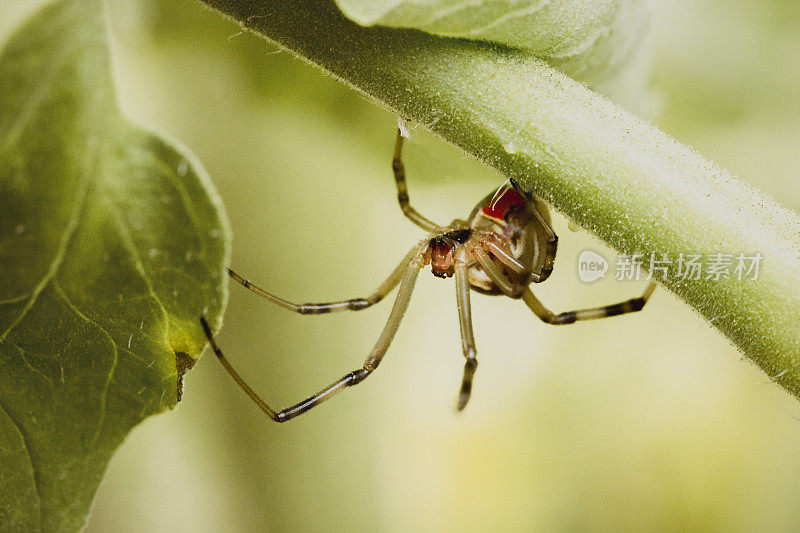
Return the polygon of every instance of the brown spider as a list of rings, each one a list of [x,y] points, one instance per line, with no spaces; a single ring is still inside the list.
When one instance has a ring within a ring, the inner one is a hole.
[[[465,407],[470,397],[477,361],[471,318],[470,289],[489,295],[505,295],[514,299],[521,299],[545,323],[557,325],[618,315],[641,310],[654,290],[655,284],[652,280],[642,296],[610,305],[555,314],[546,308],[527,286],[544,281],[552,272],[558,239],[551,226],[547,206],[539,199],[526,194],[511,180],[476,204],[467,221],[458,219],[443,227],[423,216],[410,205],[401,154],[404,137],[398,132],[392,165],[396,183],[398,200],[403,213],[418,226],[429,232],[429,236],[414,246],[390,275],[373,293],[366,297],[328,303],[295,304],[268,293],[229,269],[231,278],[255,293],[286,309],[303,314],[319,314],[368,308],[380,301],[399,284],[396,300],[381,334],[361,368],[351,372],[319,392],[295,405],[277,412],[267,405],[244,381],[225,357],[216,343],[204,318],[200,319],[206,335],[218,359],[237,383],[273,421],[284,422],[304,413],[346,388],[362,382],[378,367],[397,331],[410,300],[418,274],[424,266],[430,265],[433,275],[442,278],[455,277],[457,302],[463,351],[466,361],[457,406],[459,411]]]

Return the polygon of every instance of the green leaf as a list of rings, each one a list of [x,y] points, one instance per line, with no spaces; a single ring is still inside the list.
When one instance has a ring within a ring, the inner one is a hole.
[[[528,49],[535,55],[543,57],[569,57],[580,53],[592,46],[602,33],[609,29],[618,2],[614,0],[534,0],[510,1],[485,0],[477,2],[466,0],[430,0],[423,2],[411,0],[378,1],[370,0],[336,0],[341,10],[353,20],[363,25],[379,25],[420,29],[438,35],[493,41],[514,47]]]
[[[0,58],[0,428],[0,529],[15,531],[77,530],[84,524],[90,503],[111,455],[132,427],[147,417],[175,406],[180,396],[181,379],[206,344],[197,318],[203,314],[218,327],[227,296],[224,271],[228,253],[228,228],[222,208],[203,169],[186,150],[130,124],[118,109],[113,85],[103,6],[100,0],[65,0],[45,8],[14,34]]]
[[[642,45],[649,14],[645,0],[381,0],[336,0],[337,6],[350,18],[363,26],[378,25],[422,30],[435,35],[489,41],[525,50],[559,68],[572,77],[585,82],[606,94],[629,93],[631,88],[622,85],[635,83],[637,91],[644,88],[649,65],[646,59],[648,47]]]

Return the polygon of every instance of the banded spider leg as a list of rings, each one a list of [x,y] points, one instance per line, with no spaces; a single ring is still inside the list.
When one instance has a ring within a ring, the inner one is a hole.
[[[207,321],[201,317],[202,326],[216,356],[234,380],[268,417],[277,422],[284,422],[304,413],[325,401],[342,390],[362,382],[379,366],[398,329],[403,316],[407,310],[419,272],[424,265],[423,258],[427,245],[427,241],[415,246],[412,250],[384,283],[368,298],[323,304],[296,304],[280,299],[253,285],[231,271],[232,277],[254,292],[292,311],[318,313],[363,309],[379,300],[399,283],[398,293],[388,319],[379,337],[361,368],[354,370],[310,397],[290,407],[277,411],[271,408],[243,379],[226,358],[214,339]],[[368,302],[353,306],[349,302]]]

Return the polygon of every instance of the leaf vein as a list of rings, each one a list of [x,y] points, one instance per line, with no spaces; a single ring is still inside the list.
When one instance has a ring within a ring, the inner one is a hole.
[[[14,297],[13,297],[0,301],[0,306],[4,305],[8,305],[18,303],[30,298],[31,294],[24,294]]]
[[[170,167],[161,159],[157,157],[151,152],[136,150],[139,151],[138,156],[144,159],[149,159],[152,163],[172,184],[177,191],[186,213],[196,228],[202,228],[200,220],[190,196],[183,182],[178,178]],[[201,246],[200,257],[205,257],[206,253],[205,241],[201,239]]]
[[[59,246],[47,272],[34,289],[28,302],[18,316],[0,336],[1,343],[19,324],[24,318],[36,302],[40,294],[57,273],[65,257],[68,245],[77,227],[80,220],[80,216],[86,206],[87,200],[87,193],[89,186],[88,178],[84,178],[82,181],[78,191],[72,213],[59,242]]]
[[[20,424],[16,422],[7,409],[4,408],[2,404],[0,404],[0,409],[12,423],[20,437],[28,457],[33,477],[35,494],[39,504],[39,524],[42,525],[44,519],[42,505],[42,499],[39,484],[39,477],[31,451],[29,444]]]
[[[10,345],[16,348],[26,366],[33,372],[42,376],[50,385],[53,390],[54,388],[54,384],[52,379],[43,372],[32,365],[28,359],[25,354],[25,350],[14,342],[9,342]]]
[[[66,65],[70,55],[70,50],[66,49],[53,60],[51,65],[47,70],[48,74],[46,78],[40,81],[36,90],[29,93],[23,105],[19,106],[19,113],[16,119],[9,129],[0,147],[0,153],[6,152],[21,136],[25,132],[27,127],[36,115],[36,112],[55,87],[53,81],[61,71],[64,65]]]
[[[92,447],[96,447],[98,441],[104,424],[107,407],[107,398],[110,385],[118,363],[118,346],[108,331],[99,324],[89,318],[83,313],[73,304],[57,280],[53,280],[53,286],[56,292],[76,315],[89,324],[96,327],[107,337],[113,348],[113,360],[101,395],[100,410],[98,425],[95,435],[92,441]]]
[[[147,273],[138,250],[132,237],[129,229],[124,220],[118,214],[117,209],[108,209],[112,214],[113,218],[118,230],[124,246],[132,258],[137,271],[146,285],[148,292],[158,306],[161,313],[165,325],[164,340],[165,344],[169,346],[168,337],[169,315],[164,305],[153,288],[152,283]]]

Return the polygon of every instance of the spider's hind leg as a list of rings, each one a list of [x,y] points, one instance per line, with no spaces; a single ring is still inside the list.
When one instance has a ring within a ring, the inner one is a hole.
[[[522,298],[528,306],[543,322],[554,325],[563,325],[570,324],[580,321],[604,318],[639,311],[643,308],[649,299],[656,287],[655,281],[651,281],[641,296],[613,304],[585,309],[564,312],[556,314],[546,308],[538,298],[527,288],[523,294]]]

